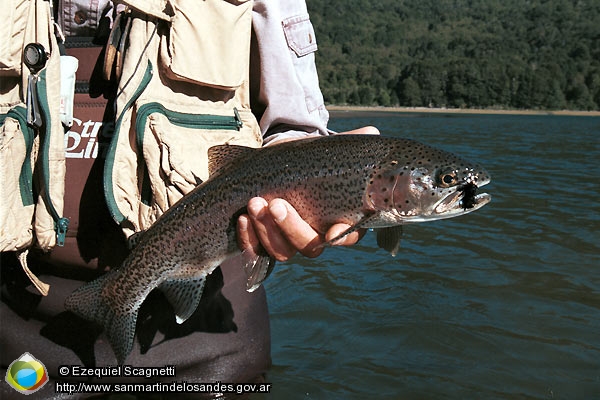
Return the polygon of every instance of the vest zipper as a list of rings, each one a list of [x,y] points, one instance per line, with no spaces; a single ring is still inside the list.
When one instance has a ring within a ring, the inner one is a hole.
[[[153,113],[158,113],[163,115],[174,125],[189,129],[208,130],[240,130],[243,125],[241,118],[237,109],[233,108],[234,116],[227,116],[207,114],[195,114],[183,113],[169,110],[159,103],[154,102],[142,105],[138,110],[136,118],[136,140],[139,157],[143,160],[143,144],[146,122],[149,116]],[[149,175],[145,167],[141,190],[141,202],[146,205],[151,205],[152,194]]]

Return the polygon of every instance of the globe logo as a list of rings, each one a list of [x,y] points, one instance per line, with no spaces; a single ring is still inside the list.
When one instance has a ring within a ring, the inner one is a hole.
[[[27,395],[35,392],[45,385],[48,381],[48,375],[46,369],[42,363],[30,354],[26,352],[16,360],[8,367],[5,379],[9,385],[19,392]]]

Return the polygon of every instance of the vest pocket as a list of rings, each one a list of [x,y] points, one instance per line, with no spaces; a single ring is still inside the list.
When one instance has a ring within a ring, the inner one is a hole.
[[[135,136],[140,168],[138,172],[138,188],[140,195],[140,225],[148,227],[157,218],[182,197],[208,178],[208,149],[214,145],[231,144],[254,147],[261,146],[261,140],[244,122],[249,116],[245,116],[246,111],[239,111],[234,108],[224,115],[214,114],[200,114],[188,112],[175,111],[162,104],[154,102],[141,105],[136,111],[135,120]]]
[[[236,111],[229,115],[189,114],[170,110],[158,103],[148,103],[139,108],[136,118],[136,127],[137,149],[143,149],[143,156],[146,163],[146,168],[141,189],[143,203],[149,205],[153,199],[162,206],[169,207],[183,195],[189,192],[198,184],[207,179],[208,161],[206,155],[209,147],[216,143],[234,142],[243,123]],[[152,188],[150,182],[162,182]]]
[[[249,56],[251,29],[251,12],[252,2],[247,0],[239,1],[205,0],[203,1],[172,1],[174,16],[169,28],[169,34],[162,37],[160,52],[161,62],[165,68],[165,72],[170,79],[184,81],[226,90],[234,90],[242,84],[248,74],[246,61]]]
[[[14,251],[22,249],[30,245],[33,239],[33,229],[32,224],[35,207],[34,203],[32,170],[32,154],[35,136],[32,130],[26,124],[26,108],[18,106],[0,116],[0,168],[0,227],[1,231],[0,238],[0,251]]]
[[[0,65],[0,76],[20,76],[22,65],[22,54],[28,14],[30,5],[30,1],[20,0],[14,1],[0,0],[0,8],[2,6],[3,20],[0,26]]]

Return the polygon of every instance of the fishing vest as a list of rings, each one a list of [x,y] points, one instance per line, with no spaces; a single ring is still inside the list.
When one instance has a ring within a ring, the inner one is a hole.
[[[37,279],[27,266],[27,252],[33,245],[47,252],[57,245],[63,244],[69,222],[62,214],[65,177],[64,125],[69,125],[68,107],[72,95],[61,98],[61,81],[66,90],[74,85],[75,59],[61,57],[50,2],[39,0],[0,0],[3,18],[0,28],[0,139],[0,252],[13,251],[17,253],[23,269],[41,293],[47,294],[48,286]],[[61,70],[71,76],[61,80]]]
[[[98,61],[107,86],[116,84],[116,92],[110,97],[105,115],[116,115],[112,121],[96,117],[99,139],[108,139],[109,143],[85,147],[84,154],[95,153],[103,160],[102,190],[110,214],[122,229],[126,237],[150,227],[160,215],[202,181],[208,178],[208,148],[214,145],[228,143],[256,147],[262,146],[262,136],[257,122],[250,109],[249,90],[249,69],[252,11],[252,0],[227,1],[223,0],[190,1],[176,0],[126,0],[113,23],[109,39]],[[74,82],[74,70],[67,61],[62,69],[48,2],[40,0],[0,0],[0,6],[13,13],[5,18],[9,24],[0,26],[2,37],[17,38],[0,42],[0,111],[2,115],[0,203],[1,251],[17,251],[23,268],[42,294],[47,294],[49,287],[34,276],[26,265],[27,249],[34,244],[47,251],[63,241],[68,221],[62,214],[65,188],[65,147],[75,148],[74,139],[82,136],[63,131],[72,121],[72,99],[60,95],[60,83]],[[48,59],[43,69],[37,72],[37,89],[43,124],[40,129],[27,122],[27,90],[30,72],[23,62],[23,49],[29,42],[40,43],[47,51]],[[77,201],[78,183],[70,183],[69,202]],[[83,235],[75,212],[71,225]],[[90,205],[81,197],[80,213]],[[66,74],[69,69],[73,72],[69,77],[61,79],[60,73]],[[86,59],[79,62],[86,67],[94,61]],[[56,254],[61,261],[66,253],[61,251]],[[85,176],[86,171],[78,171],[77,176]]]
[[[262,138],[258,124],[250,109],[249,90],[249,69],[252,11],[252,0],[231,1],[215,0],[196,1],[174,0],[126,0],[127,9],[115,20],[106,50],[104,75],[118,82],[114,131],[107,151],[104,172],[104,192],[110,214],[128,236],[151,226],[160,215],[198,184],[208,178],[207,149],[214,145],[227,143],[255,147],[261,146]]]

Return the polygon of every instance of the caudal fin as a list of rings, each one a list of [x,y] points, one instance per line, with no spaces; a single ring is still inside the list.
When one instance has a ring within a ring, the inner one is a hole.
[[[132,305],[125,310],[118,309],[114,309],[110,306],[115,302],[107,302],[102,294],[102,290],[106,283],[114,278],[115,271],[106,274],[95,280],[82,286],[73,292],[65,301],[65,308],[70,311],[85,319],[96,323],[104,327],[104,331],[115,354],[119,364],[123,364],[133,347],[135,329],[138,311],[138,306]]]

